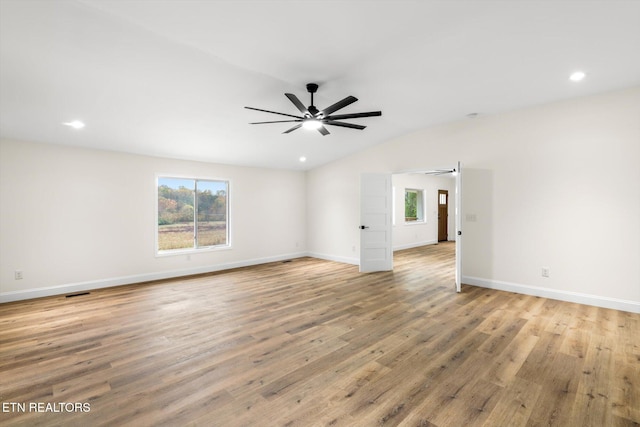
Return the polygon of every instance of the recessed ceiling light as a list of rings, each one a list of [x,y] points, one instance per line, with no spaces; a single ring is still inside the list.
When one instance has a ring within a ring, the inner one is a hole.
[[[305,158],[307,157],[301,156],[299,159],[300,162],[306,162],[307,159]]]
[[[71,127],[75,129],[81,129],[85,127],[85,124],[82,122],[78,120],[75,120],[70,122],[65,122],[62,124]]]
[[[586,73],[582,71],[577,71],[573,73],[572,73],[569,78],[572,81],[577,82],[581,81],[586,77]]]

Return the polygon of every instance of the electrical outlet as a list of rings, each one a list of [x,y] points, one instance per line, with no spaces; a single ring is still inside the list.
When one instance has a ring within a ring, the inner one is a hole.
[[[21,270],[17,270],[14,272],[14,276],[15,280],[19,280],[23,279],[23,272]]]
[[[550,271],[549,267],[542,267],[541,272],[542,277],[544,277],[548,278],[550,275]]]

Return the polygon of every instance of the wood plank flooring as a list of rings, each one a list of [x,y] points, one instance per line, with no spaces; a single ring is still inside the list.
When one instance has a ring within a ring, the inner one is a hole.
[[[640,315],[467,286],[457,295],[453,282],[453,244],[445,243],[396,252],[394,272],[360,274],[355,266],[305,258],[206,275],[92,291],[89,295],[66,298],[62,296],[0,305],[0,423],[4,426],[179,426],[183,425],[224,426],[625,426],[640,425]],[[60,403],[88,404],[82,413]]]

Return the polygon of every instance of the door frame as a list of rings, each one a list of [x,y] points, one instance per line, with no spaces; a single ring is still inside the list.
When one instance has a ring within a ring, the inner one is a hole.
[[[455,165],[451,165],[444,167],[426,167],[406,170],[394,171],[390,175],[416,173],[423,173],[432,171],[453,170],[455,174],[455,231],[455,287],[457,292],[461,292],[462,264],[463,241],[462,224],[462,198],[463,182],[462,163],[458,160]]]

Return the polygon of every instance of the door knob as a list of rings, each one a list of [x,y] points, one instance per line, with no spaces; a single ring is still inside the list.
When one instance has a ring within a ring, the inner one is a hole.
[[[362,225],[358,228],[362,230],[370,228],[368,227],[370,226],[366,226]]]

